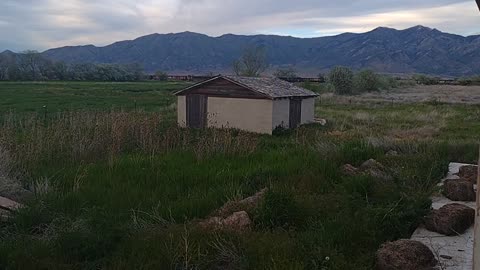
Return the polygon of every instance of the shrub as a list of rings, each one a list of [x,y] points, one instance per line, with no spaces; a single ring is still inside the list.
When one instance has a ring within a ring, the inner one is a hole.
[[[439,83],[439,78],[427,76],[422,74],[418,74],[413,76],[414,80],[419,84],[428,85],[435,85]]]
[[[467,85],[471,85],[472,83],[472,82],[471,78],[460,78],[458,81],[460,85],[467,86]]]
[[[168,79],[168,74],[165,72],[161,71],[157,71],[156,73],[155,71],[155,76],[157,80],[163,81],[167,81]]]
[[[395,88],[399,87],[399,81],[395,78],[391,76],[385,75],[380,78],[380,88],[384,89]]]
[[[472,85],[480,85],[480,76],[476,76],[472,77],[468,77],[460,78],[458,81],[460,85],[465,85],[463,86]]]
[[[380,78],[376,73],[370,70],[364,70],[359,72],[355,75],[354,82],[355,90],[358,92],[365,92],[378,91],[380,88],[381,83]]]
[[[328,76],[328,81],[332,84],[334,88],[336,93],[344,95],[348,94],[352,94],[353,90],[353,83],[354,75],[350,68],[345,67],[341,67],[339,66],[334,68],[330,71],[330,72]]]
[[[274,76],[278,78],[284,78],[289,79],[296,78],[298,77],[297,73],[295,69],[291,67],[287,67],[289,68],[281,68],[276,71],[275,70]]]

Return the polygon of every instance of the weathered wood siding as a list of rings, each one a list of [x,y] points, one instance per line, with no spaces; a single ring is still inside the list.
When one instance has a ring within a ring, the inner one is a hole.
[[[208,97],[208,127],[227,128],[235,128],[252,132],[268,134],[272,134],[272,121],[273,101],[266,99],[251,99],[235,98],[213,97]]]
[[[224,97],[233,98],[256,99],[268,99],[266,96],[245,88],[222,78],[200,85],[185,92],[181,95],[197,94],[206,95],[210,97]]]
[[[207,102],[208,98],[206,95],[192,94],[188,94],[186,97],[186,110],[187,126],[190,128],[205,128],[207,125]]]

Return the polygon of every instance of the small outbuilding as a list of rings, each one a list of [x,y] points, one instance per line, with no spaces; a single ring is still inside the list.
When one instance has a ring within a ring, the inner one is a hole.
[[[313,92],[277,78],[269,77],[260,77],[219,76],[194,85],[175,93],[177,97],[178,123],[181,127],[200,128],[210,127],[225,128],[234,128],[252,132],[270,134],[278,127],[287,128],[295,128],[300,125],[314,122],[315,99],[318,95]]]

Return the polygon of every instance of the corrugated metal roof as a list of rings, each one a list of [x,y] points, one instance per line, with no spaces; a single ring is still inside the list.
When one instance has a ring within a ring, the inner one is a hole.
[[[256,92],[263,94],[273,99],[279,98],[298,97],[314,97],[319,96],[315,92],[299,87],[292,83],[273,77],[254,77],[228,76],[222,75],[200,83],[199,83],[180,91],[174,94],[179,94],[183,92],[196,87],[205,83],[221,78],[228,80],[234,83]]]

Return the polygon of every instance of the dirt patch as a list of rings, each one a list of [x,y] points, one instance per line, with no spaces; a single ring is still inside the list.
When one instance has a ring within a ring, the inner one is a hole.
[[[474,184],[478,183],[477,182],[478,172],[478,166],[471,165],[469,166],[464,166],[460,167],[459,171],[458,176],[467,180]]]
[[[455,201],[476,201],[476,194],[474,188],[474,184],[466,179],[449,179],[444,182],[443,189],[443,194],[449,199]]]
[[[438,262],[430,249],[420,242],[411,240],[398,240],[398,241],[387,243],[381,246],[381,247],[376,254],[376,270],[404,270],[408,269],[423,270],[427,270],[434,269]]]
[[[461,103],[468,104],[480,104],[480,86],[469,86],[447,85],[434,85],[430,86],[424,85],[416,85],[416,86],[392,89],[386,91],[367,93],[356,96],[347,96],[343,97],[330,94],[324,94],[320,96],[323,102],[334,99],[336,103],[343,103],[348,104],[358,102],[367,102],[382,103],[386,102],[393,103],[417,103],[421,102],[440,103],[453,103],[457,104]]]
[[[432,210],[431,214],[425,218],[425,227],[431,231],[440,233],[448,236],[461,235],[469,228],[474,224],[475,216],[475,210],[467,206],[461,204],[453,203],[444,206],[437,210]]]

